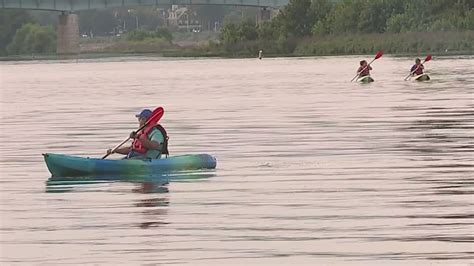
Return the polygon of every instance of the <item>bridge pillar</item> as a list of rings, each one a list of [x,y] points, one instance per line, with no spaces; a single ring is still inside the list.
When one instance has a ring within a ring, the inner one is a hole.
[[[257,22],[258,24],[262,23],[271,19],[271,11],[265,8],[264,8],[260,10],[257,16]]]
[[[57,54],[79,54],[79,29],[78,16],[77,14],[65,13],[63,12],[59,17],[59,21],[57,31]]]

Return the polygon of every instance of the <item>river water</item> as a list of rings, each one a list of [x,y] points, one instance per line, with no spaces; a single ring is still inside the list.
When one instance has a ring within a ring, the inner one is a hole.
[[[468,264],[474,261],[474,56],[435,57],[425,65],[432,78],[429,82],[402,81],[414,59],[384,56],[373,63],[372,75],[377,82],[364,85],[350,82],[362,56],[337,57],[254,59],[165,59],[145,57],[60,61],[0,62],[1,108],[1,135],[0,187],[1,199],[0,264],[44,265],[87,264],[99,265],[194,264],[218,265],[237,264],[372,264],[392,263],[405,265],[426,264]],[[97,157],[126,138],[138,126],[134,115],[144,107],[164,106],[165,114],[161,121],[170,136],[171,154],[210,153],[218,159],[217,170],[192,178],[178,178],[156,189],[148,190],[145,183],[105,182],[63,185],[59,188],[46,182],[50,176],[41,154],[47,152]]]

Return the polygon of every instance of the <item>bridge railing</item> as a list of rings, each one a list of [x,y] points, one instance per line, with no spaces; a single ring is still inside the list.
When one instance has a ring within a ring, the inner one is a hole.
[[[288,4],[290,0],[0,0],[1,8],[45,10],[56,11],[66,11],[71,12],[94,9],[135,6],[146,5],[217,5],[245,6],[262,7],[279,8]]]

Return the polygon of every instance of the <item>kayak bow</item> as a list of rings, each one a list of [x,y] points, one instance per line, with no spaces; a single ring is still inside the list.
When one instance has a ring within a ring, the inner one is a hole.
[[[414,80],[419,81],[426,81],[430,80],[430,78],[428,74],[424,73],[413,77]]]
[[[374,79],[370,76],[361,76],[363,77],[359,77],[357,80],[357,82],[364,83],[369,83],[374,82]]]

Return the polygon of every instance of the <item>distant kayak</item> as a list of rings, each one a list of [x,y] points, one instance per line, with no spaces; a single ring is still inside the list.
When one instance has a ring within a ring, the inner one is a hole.
[[[95,176],[108,175],[115,175],[119,176],[130,175],[152,175],[167,172],[192,170],[207,169],[212,169],[216,168],[216,158],[207,154],[199,154],[175,156],[161,159],[151,160],[137,160],[133,159],[121,160],[115,160],[92,158],[88,158],[58,154],[47,153],[43,155],[47,166],[53,177]]]
[[[357,82],[364,83],[369,83],[374,82],[374,79],[370,76],[362,76],[364,77],[359,77],[357,80]]]
[[[425,74],[421,74],[413,77],[414,80],[419,81],[426,81],[430,80],[430,78],[428,74],[424,73]]]

